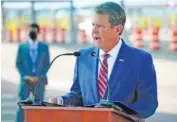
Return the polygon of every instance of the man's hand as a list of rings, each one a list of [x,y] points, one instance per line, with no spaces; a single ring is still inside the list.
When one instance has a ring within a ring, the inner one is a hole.
[[[28,82],[26,83],[30,83],[31,82],[33,78],[30,76],[25,76],[25,78],[24,79]]]
[[[41,79],[38,77],[33,77],[33,82],[36,83]]]
[[[59,97],[52,97],[48,99],[48,102],[56,104],[63,105],[63,102],[61,98]]]
[[[26,80],[28,84],[36,84],[39,80],[41,78],[37,77],[27,76],[25,76],[25,80]]]

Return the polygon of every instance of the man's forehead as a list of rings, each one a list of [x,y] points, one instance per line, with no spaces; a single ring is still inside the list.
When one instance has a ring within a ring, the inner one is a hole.
[[[92,16],[93,17],[106,17],[104,18],[109,17],[109,14],[105,13],[101,14],[97,13],[93,13]]]
[[[103,23],[109,23],[109,15],[107,14],[93,14],[92,17],[92,22],[95,23],[93,22],[98,23],[96,22]]]
[[[35,27],[30,27],[30,31],[37,31],[37,28]]]

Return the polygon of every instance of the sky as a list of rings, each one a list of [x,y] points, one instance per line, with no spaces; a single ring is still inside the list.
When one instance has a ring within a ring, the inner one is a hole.
[[[177,6],[177,0],[124,0],[124,4],[128,6],[135,6],[152,5],[159,5],[170,4],[174,4],[174,2]],[[87,0],[89,1],[85,0],[72,0],[74,1],[74,5],[78,7],[88,6],[92,5],[99,4],[99,3],[109,1],[120,2],[120,0]],[[52,5],[52,8],[56,8],[56,7],[58,8],[63,7],[61,8],[65,7],[68,8],[70,4],[66,2],[51,3],[53,2],[48,3],[44,2],[46,3],[36,3],[35,6],[36,9],[39,9],[43,7],[44,8],[51,8]],[[19,3],[21,4],[17,3],[13,2],[14,3],[10,2],[12,3],[9,2],[5,2],[3,6],[7,8],[30,8],[31,4],[25,2],[23,3]],[[16,0],[12,0],[10,1],[14,1]],[[4,0],[7,1],[9,0]],[[41,0],[37,0],[39,1]],[[46,0],[42,0],[44,1]],[[93,1],[95,2],[92,2]]]

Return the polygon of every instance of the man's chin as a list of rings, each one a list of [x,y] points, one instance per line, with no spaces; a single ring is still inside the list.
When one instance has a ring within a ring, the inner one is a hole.
[[[94,41],[94,45],[98,48],[101,48],[102,46],[102,44],[98,42]]]
[[[99,44],[94,43],[94,44],[97,48],[101,48],[102,46],[103,45]]]

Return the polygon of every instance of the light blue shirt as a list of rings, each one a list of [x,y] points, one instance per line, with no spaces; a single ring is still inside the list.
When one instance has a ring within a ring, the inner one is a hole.
[[[38,53],[38,41],[35,41],[35,42],[30,39],[29,40],[29,45],[30,43],[29,50],[30,55],[33,65],[32,73],[33,72],[34,74],[36,70],[36,66],[35,65]]]

